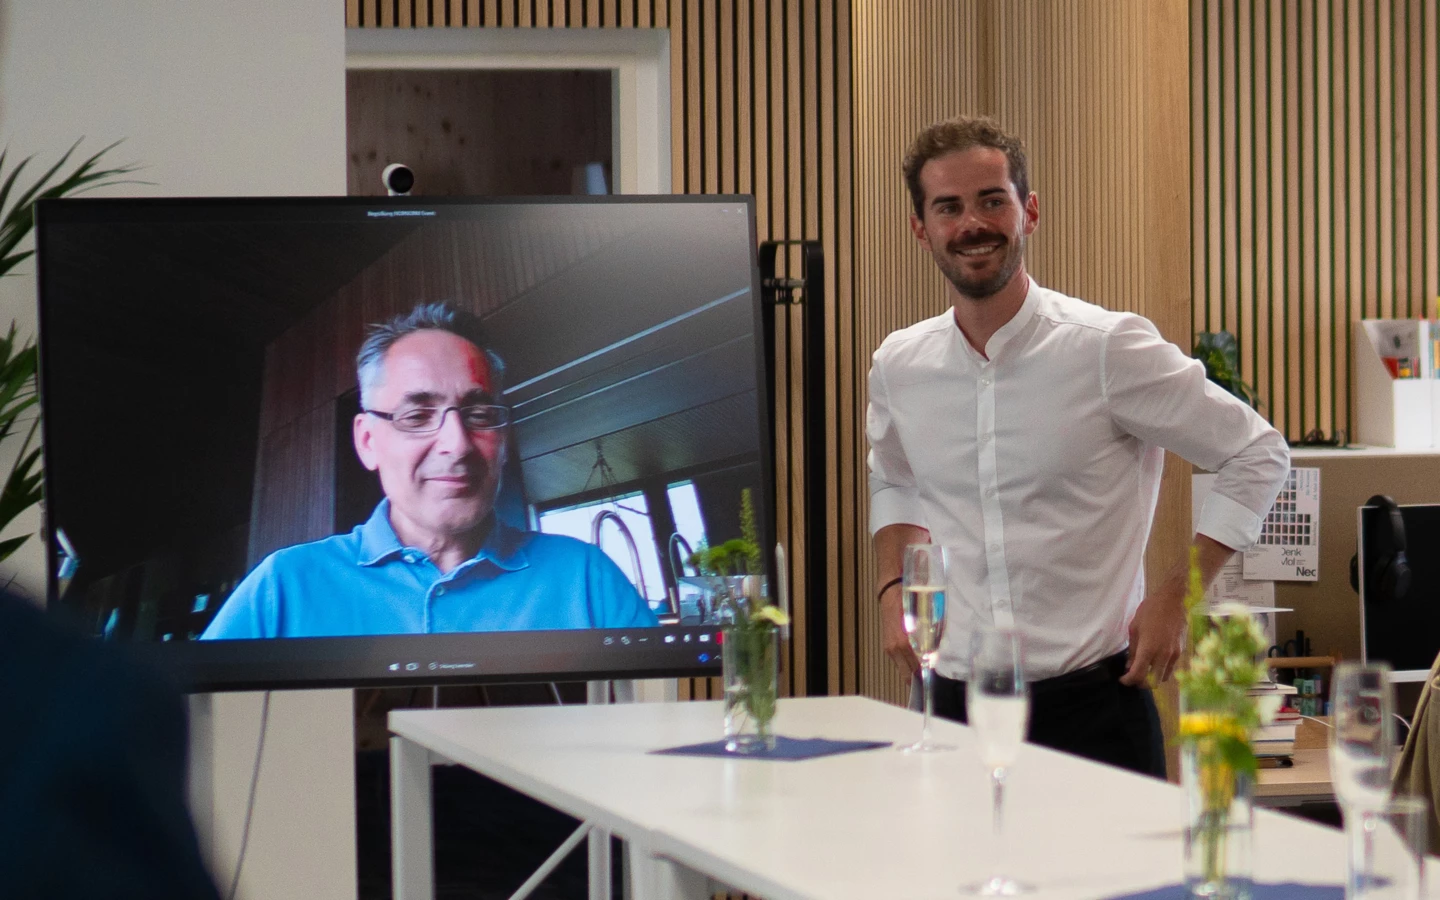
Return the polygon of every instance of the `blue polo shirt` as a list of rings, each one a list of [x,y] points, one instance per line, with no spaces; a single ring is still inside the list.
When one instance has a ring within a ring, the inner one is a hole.
[[[299,637],[636,627],[659,625],[655,616],[615,563],[599,548],[569,537],[517,530],[497,523],[478,554],[444,575],[422,551],[402,545],[388,520],[389,499],[381,502],[369,519],[348,533],[279,550],[268,556],[237,586],[200,638],[205,639]]]

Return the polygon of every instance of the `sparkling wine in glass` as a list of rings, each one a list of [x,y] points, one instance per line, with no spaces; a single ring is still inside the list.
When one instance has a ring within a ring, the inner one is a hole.
[[[1024,678],[1023,642],[1018,632],[979,628],[972,635],[969,677],[967,683],[966,708],[968,722],[975,735],[981,760],[990,778],[993,800],[993,831],[998,849],[1002,838],[1004,788],[1008,774],[1024,741],[1029,715],[1029,690]],[[1016,896],[1034,889],[1004,874],[996,874],[984,881],[963,888],[966,892],[986,896]]]
[[[1350,850],[1347,862],[1347,897],[1361,897],[1373,880],[1374,842],[1380,814],[1389,800],[1395,744],[1392,732],[1393,688],[1389,679],[1390,667],[1384,663],[1366,664],[1347,662],[1336,666],[1332,685],[1333,721],[1330,748],[1331,777],[1335,793],[1343,812]]]
[[[924,700],[922,734],[919,742],[899,748],[904,752],[919,753],[954,750],[954,746],[933,741],[930,732],[933,704],[933,672],[946,621],[946,581],[944,548],[934,544],[914,544],[906,547],[902,583],[902,608],[903,622],[911,647],[921,662]]]

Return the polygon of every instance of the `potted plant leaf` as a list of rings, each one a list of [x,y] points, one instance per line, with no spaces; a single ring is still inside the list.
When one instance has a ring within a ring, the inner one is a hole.
[[[41,451],[36,441],[39,419],[33,412],[38,402],[36,387],[38,355],[33,339],[21,340],[13,321],[0,344],[0,445],[23,433],[24,437],[0,489],[0,532],[9,527],[19,516],[42,499],[42,474]],[[34,250],[20,247],[34,227],[36,201],[62,197],[104,186],[128,182],[121,178],[139,168],[133,164],[109,168],[100,167],[101,159],[119,143],[111,143],[66,171],[81,141],[74,142],[59,159],[27,187],[20,187],[20,178],[35,156],[26,157],[7,172],[7,151],[0,151],[0,236],[0,277],[12,275],[16,267],[34,254]],[[31,536],[27,534],[0,540],[0,563],[9,558]]]
[[[1258,396],[1254,388],[1241,378],[1237,341],[1234,335],[1227,331],[1201,332],[1197,335],[1192,355],[1204,364],[1208,378],[1254,408],[1258,408]]]

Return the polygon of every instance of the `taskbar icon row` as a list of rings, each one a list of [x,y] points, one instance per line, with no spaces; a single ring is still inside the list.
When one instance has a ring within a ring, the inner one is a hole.
[[[432,661],[427,664],[412,661],[410,662],[393,662],[388,664],[387,669],[391,672],[415,672],[422,671],[422,666],[426,670],[432,672],[444,671],[450,673],[477,668],[475,662],[442,662]]]
[[[612,650],[634,650],[657,647],[672,653],[678,651],[694,654],[695,661],[704,664],[720,659],[718,648],[722,641],[722,634],[713,628],[693,627],[680,630],[662,629],[648,629],[626,632],[602,632],[596,636],[601,645]]]
[[[721,634],[717,631],[695,631],[658,633],[653,629],[647,629],[643,632],[605,633],[599,637],[600,643],[606,647],[619,646],[617,647],[687,644],[721,644]]]
[[[664,650],[666,655],[661,658],[673,661],[678,651],[702,664],[718,661],[723,634],[713,626],[671,626],[623,631],[596,631],[592,638],[608,653]],[[403,660],[385,663],[387,672],[397,674],[415,674],[458,675],[477,668],[476,662],[407,661]]]

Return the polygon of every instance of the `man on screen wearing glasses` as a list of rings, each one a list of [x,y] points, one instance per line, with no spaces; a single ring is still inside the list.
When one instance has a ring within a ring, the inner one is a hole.
[[[201,638],[297,637],[656,626],[658,620],[618,567],[598,548],[573,538],[512,529],[494,514],[509,435],[510,410],[502,404],[503,363],[469,336],[471,320],[442,304],[426,304],[371,329],[356,358],[362,410],[353,421],[354,446],[363,465],[378,474],[385,497],[368,520],[349,533],[283,549],[268,556],[240,583]]]

